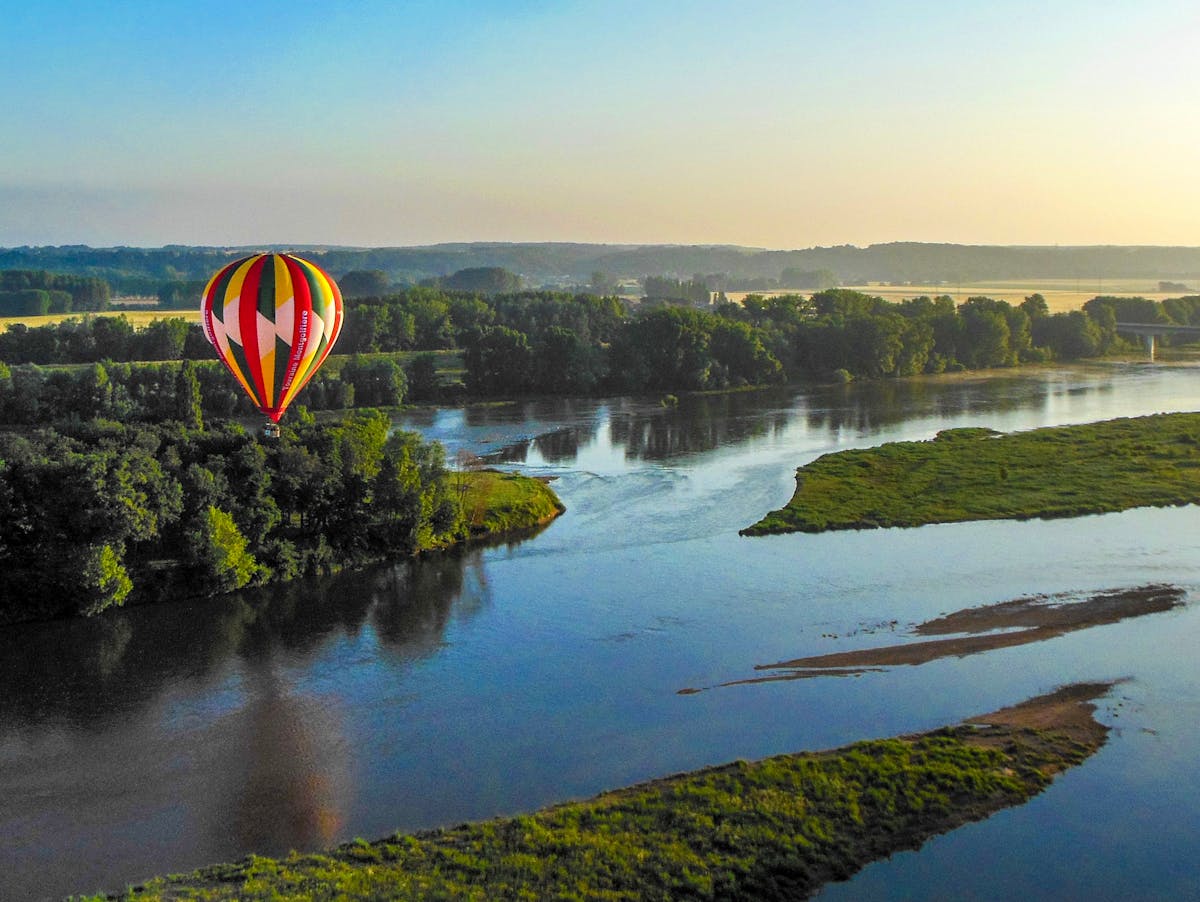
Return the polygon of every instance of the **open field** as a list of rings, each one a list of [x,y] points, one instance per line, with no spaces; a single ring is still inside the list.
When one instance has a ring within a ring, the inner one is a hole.
[[[1039,293],[1044,296],[1052,313],[1081,309],[1085,302],[1098,295],[1139,296],[1158,301],[1187,294],[1192,292],[1159,292],[1157,280],[1135,279],[1105,280],[1088,278],[1084,279],[1044,279],[901,285],[874,283],[841,286],[892,301],[922,296],[950,295],[958,304],[973,296],[984,296],[1018,305],[1029,295]],[[739,302],[748,294],[809,294],[804,291],[773,290],[765,292],[727,292],[728,299]],[[1200,286],[1190,286],[1198,293]]]
[[[0,331],[7,329],[11,324],[21,323],[33,327],[56,324],[69,319],[81,319],[86,316],[104,316],[108,317],[125,316],[135,328],[143,328],[155,320],[173,318],[181,318],[191,322],[200,322],[199,306],[194,310],[138,310],[134,311],[120,310],[111,310],[100,312],[80,312],[39,316],[0,317]]]
[[[923,295],[934,296],[949,294],[958,304],[970,297],[982,295],[1017,305],[1032,293],[1042,293],[1052,313],[1080,309],[1085,302],[1098,295],[1139,296],[1159,301],[1191,292],[1162,292],[1158,290],[1158,281],[1149,279],[1124,279],[1104,280],[1092,279],[1049,279],[901,285],[874,283],[842,286],[891,301],[898,301]],[[198,304],[196,309],[176,310],[145,309],[133,310],[112,310],[96,313],[49,314],[44,316],[0,317],[0,332],[15,322],[32,327],[57,323],[67,319],[89,316],[125,316],[138,329],[157,319],[182,318],[192,322],[200,322]],[[793,290],[770,290],[766,291],[733,291],[725,293],[729,299],[739,303],[748,295],[810,294],[812,292]],[[641,297],[631,296],[626,299],[635,303]],[[1200,294],[1200,285],[1190,287]]]
[[[388,838],[372,843],[358,840],[322,855],[294,853],[279,860],[257,856],[147,883],[117,897],[132,899],[555,899],[806,898],[827,881],[844,879],[872,860],[921,845],[927,838],[1024,802],[1044,789],[1057,773],[1083,762],[1105,743],[1108,728],[1094,720],[1095,703],[1113,684],[1093,683],[1065,687],[1021,704],[923,734],[863,742],[830,752],[782,755],[751,763],[743,761],[673,776],[526,815]]]
[[[1181,505],[1200,502],[1200,413],[1174,413],[1004,434],[982,428],[946,429],[933,440],[888,443],[877,447],[826,454],[797,470],[795,493],[786,506],[740,532],[744,535],[914,526],[975,520],[1068,517],[1125,510],[1137,507]]]

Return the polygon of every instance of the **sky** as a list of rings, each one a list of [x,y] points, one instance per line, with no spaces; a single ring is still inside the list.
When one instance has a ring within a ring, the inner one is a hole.
[[[0,0],[0,110],[0,246],[83,244],[110,246],[313,244],[400,246],[455,241],[543,241],[744,245],[776,249],[909,240],[983,244],[1150,244],[1200,246],[1200,9],[1195,0],[1040,0],[707,2],[703,0],[449,0],[305,2],[157,0]]]

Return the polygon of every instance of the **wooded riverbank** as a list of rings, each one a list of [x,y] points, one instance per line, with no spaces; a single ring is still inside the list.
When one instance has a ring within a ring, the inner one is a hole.
[[[101,421],[65,423],[60,430],[0,431],[0,563],[6,574],[0,593],[0,624],[97,613],[115,606],[230,592],[244,587],[317,576],[381,560],[528,529],[547,522],[564,509],[553,493],[540,481],[488,471],[453,471],[446,468],[442,446],[394,429],[387,415],[371,410],[336,421],[289,426],[278,439],[262,439],[229,420],[208,429],[179,424],[130,425]]]

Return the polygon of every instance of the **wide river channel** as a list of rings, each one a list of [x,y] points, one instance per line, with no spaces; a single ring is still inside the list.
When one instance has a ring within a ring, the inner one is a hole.
[[[121,610],[96,619],[5,627],[0,638],[0,899],[40,898],[103,889],[245,855],[319,849],[341,841],[512,813],[704,765],[927,729],[992,710],[1073,681],[1122,679],[1097,714],[1114,728],[1107,746],[1031,802],[871,866],[821,898],[1061,899],[1194,898],[1200,874],[1200,512],[1195,507],[1148,509],[1068,520],[980,523],[743,539],[736,532],[790,497],[795,467],[829,451],[932,436],[948,426],[986,425],[1003,431],[1200,407],[1200,368],[1184,364],[1124,364],[686,398],[674,409],[632,399],[553,401],[413,413],[397,423],[510,468],[551,477],[568,513],[527,540],[212,600]],[[1037,594],[1080,593],[1149,583],[1173,583],[1190,591],[1186,607],[1022,646],[854,676],[720,687],[755,675],[754,664],[905,641],[909,626],[942,613]]]

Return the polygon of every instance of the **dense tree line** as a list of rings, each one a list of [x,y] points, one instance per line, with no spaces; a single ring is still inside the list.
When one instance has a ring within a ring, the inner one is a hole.
[[[831,289],[811,295],[748,296],[742,304],[722,303],[704,310],[681,306],[642,307],[632,313],[619,298],[532,291],[492,296],[414,287],[385,296],[347,299],[346,324],[335,355],[300,397],[313,410],[445,400],[434,357],[425,355],[398,362],[396,352],[459,351],[464,364],[463,390],[476,398],[532,393],[568,394],[715,389],[830,376],[878,378],[1094,357],[1120,346],[1116,321],[1200,323],[1200,298],[1178,298],[1159,303],[1138,298],[1095,298],[1079,311],[1051,315],[1043,298],[1035,294],[1019,305],[977,296],[957,306],[949,296],[916,298],[896,303],[847,289]],[[211,360],[213,355],[198,326],[167,318],[138,331],[123,317],[90,317],[37,328],[15,325],[0,335],[0,358],[27,387],[41,380],[51,390],[67,378],[17,365],[104,364],[112,385],[111,407],[78,414],[153,420],[136,402],[131,409],[126,396],[138,397],[138,376],[111,362]],[[196,367],[205,416],[253,412],[234,385],[214,363]]]
[[[1167,323],[1200,321],[1200,306],[1188,297],[1157,303],[1140,299],[1093,299],[1083,311],[1051,315],[1042,296],[1033,295],[1020,305],[976,296],[957,306],[949,296],[915,298],[898,303],[846,289],[829,289],[812,295],[748,296],[741,305],[726,302],[705,310],[668,306],[631,312],[616,298],[529,291],[490,298],[412,288],[396,294],[349,302],[344,348],[357,353],[456,348],[464,351],[466,389],[476,397],[520,393],[576,393],[715,388],[826,376],[837,371],[860,377],[898,376],[1094,357],[1120,346],[1114,323],[1128,317],[1112,309],[1113,302],[1149,310]]]
[[[1083,309],[1097,319],[1106,318],[1111,311],[1111,319],[1118,322],[1175,325],[1200,325],[1200,296],[1194,295],[1168,299],[1158,302],[1140,297],[1126,297],[1098,296],[1086,302]]]
[[[152,294],[158,298],[159,306],[165,309],[197,309],[207,282],[199,280],[171,281],[160,283],[147,293]]]
[[[74,368],[53,368],[27,364],[10,367],[0,362],[0,424],[22,426],[48,425],[102,418],[127,423],[157,423],[173,419],[199,427],[207,418],[254,417],[258,411],[228,372],[217,361],[170,363],[116,363],[108,361]],[[304,409],[325,410],[399,406],[409,397],[408,377],[404,368],[395,360],[385,356],[365,358],[356,356],[325,367],[299,396]],[[419,390],[428,393],[416,399],[435,400],[437,388],[429,389],[428,363],[417,357],[411,364]]]
[[[277,441],[261,441],[229,421],[207,430],[176,421],[150,426],[95,420],[22,433],[0,432],[0,564],[6,576],[0,586],[0,623],[97,611],[133,598],[185,585],[199,594],[226,591],[250,584],[330,571],[346,563],[419,550],[466,535],[457,495],[448,483],[440,445],[426,443],[413,433],[393,433],[387,416],[369,411],[333,423],[289,425]]]
[[[677,300],[697,305],[705,306],[710,305],[712,294],[708,283],[704,276],[695,276],[687,281],[661,276],[647,276],[642,280],[644,296],[649,299]]]
[[[154,321],[144,328],[137,330],[124,315],[74,318],[59,323],[33,327],[20,323],[13,324],[0,334],[0,361],[10,364],[31,363],[45,365],[109,361],[207,359],[212,357],[211,349],[198,324],[190,324],[180,318],[165,318]]]
[[[111,294],[110,287],[103,279],[85,276],[53,273],[42,270],[0,270],[0,316],[38,315],[49,313],[65,313],[75,311],[99,311],[107,308]]]
[[[0,316],[38,316],[53,313],[69,312],[71,308],[71,298],[68,293],[61,291],[49,291],[41,289],[19,289],[21,290],[0,291]]]

